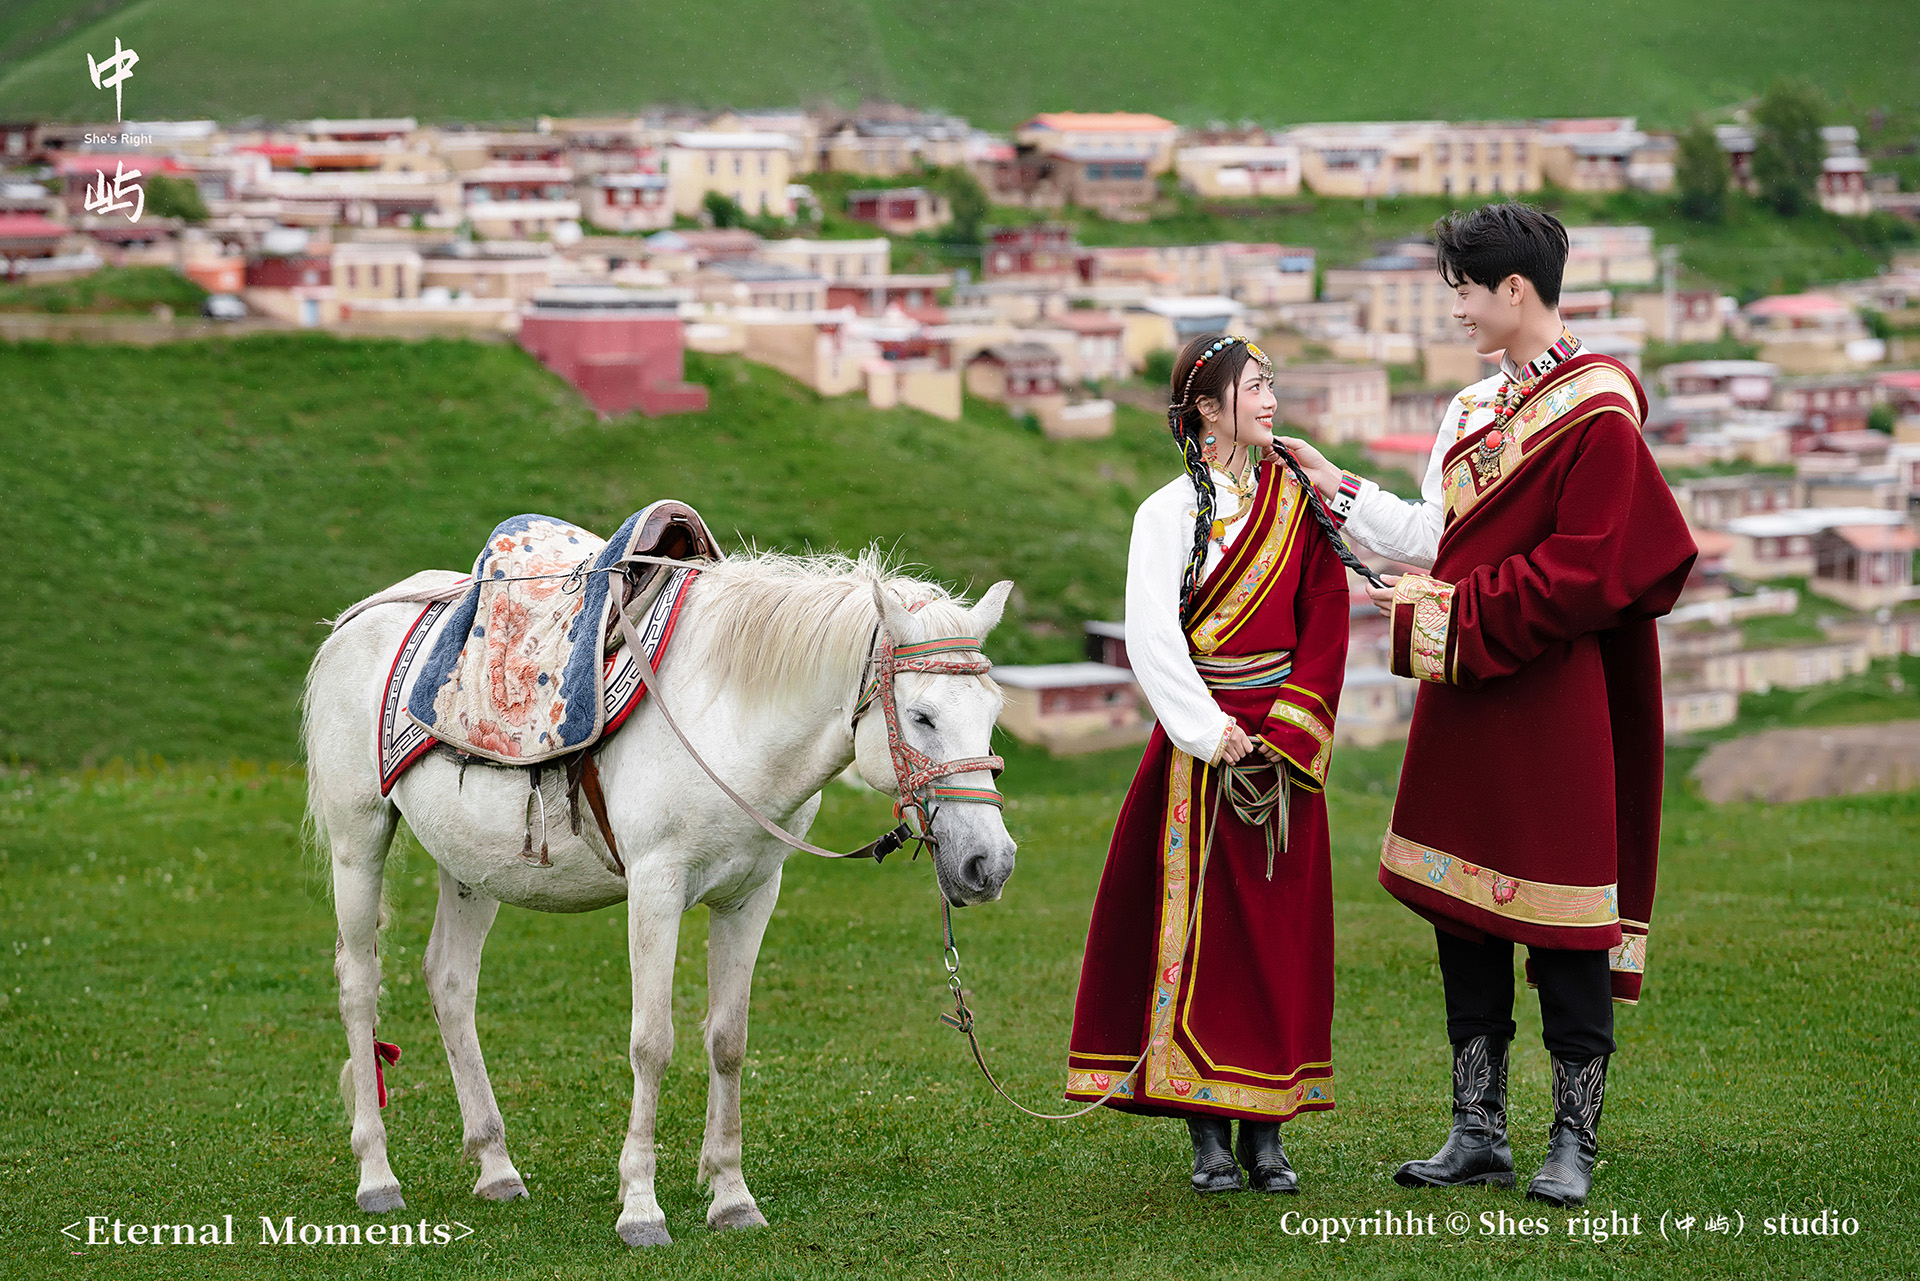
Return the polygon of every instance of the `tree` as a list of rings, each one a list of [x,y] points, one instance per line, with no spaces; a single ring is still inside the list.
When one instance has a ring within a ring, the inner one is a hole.
[[[1761,199],[1785,216],[1795,216],[1817,205],[1817,186],[1824,158],[1824,144],[1820,134],[1822,108],[1817,92],[1809,86],[1782,80],[1765,92],[1754,115],[1756,130],[1756,148],[1753,159],[1753,173]]]
[[[177,217],[188,223],[200,223],[208,220],[209,212],[196,185],[187,179],[177,178],[162,174],[149,177],[145,182],[145,211],[160,216]]]
[[[949,234],[954,243],[975,244],[980,242],[982,225],[988,213],[990,202],[984,189],[972,173],[963,166],[928,168],[923,175],[924,186],[947,199],[952,218]]]
[[[731,198],[718,191],[708,191],[703,200],[703,206],[714,228],[732,228],[740,225],[745,216],[741,206]]]
[[[1731,176],[1730,161],[1711,128],[1697,119],[1677,140],[1675,179],[1679,208],[1687,217],[1704,222],[1718,222],[1724,217],[1726,198]]]

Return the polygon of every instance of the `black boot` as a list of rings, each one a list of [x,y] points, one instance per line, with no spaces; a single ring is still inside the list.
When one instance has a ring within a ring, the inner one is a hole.
[[[1453,1128],[1442,1148],[1430,1159],[1404,1163],[1393,1177],[1403,1187],[1443,1187],[1484,1184],[1505,1187],[1515,1186],[1513,1161],[1506,1131],[1508,1043],[1482,1034],[1453,1045]]]
[[[1191,1182],[1195,1191],[1203,1194],[1241,1190],[1244,1186],[1240,1171],[1229,1148],[1231,1122],[1226,1118],[1209,1115],[1187,1117],[1187,1123],[1194,1150],[1194,1164]]]
[[[1603,1103],[1608,1056],[1602,1055],[1583,1061],[1569,1061],[1553,1055],[1552,1072],[1555,1112],[1545,1163],[1528,1188],[1528,1197],[1562,1207],[1582,1206],[1590,1192],[1597,1153],[1597,1130]]]
[[[1235,1153],[1240,1164],[1246,1169],[1250,1185],[1257,1192],[1298,1194],[1299,1190],[1298,1178],[1282,1149],[1279,1122],[1241,1119]]]

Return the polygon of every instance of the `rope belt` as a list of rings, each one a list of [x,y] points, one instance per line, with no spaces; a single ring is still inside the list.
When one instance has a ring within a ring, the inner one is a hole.
[[[1237,819],[1263,832],[1267,853],[1266,876],[1271,881],[1277,852],[1286,850],[1291,779],[1285,765],[1269,763],[1263,756],[1250,755],[1224,767],[1226,797]],[[1283,684],[1291,674],[1292,653],[1284,650],[1241,655],[1190,655],[1195,669],[1209,689],[1220,690],[1274,688]]]

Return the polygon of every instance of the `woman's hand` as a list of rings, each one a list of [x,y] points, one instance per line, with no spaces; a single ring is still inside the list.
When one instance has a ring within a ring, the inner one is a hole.
[[[1277,443],[1285,448],[1300,464],[1303,470],[1324,499],[1332,499],[1338,494],[1342,478],[1342,470],[1330,461],[1312,445],[1304,440],[1292,437],[1277,437]]]
[[[1223,739],[1222,759],[1229,764],[1236,763],[1253,750],[1253,743],[1242,727],[1236,722],[1230,722]]]

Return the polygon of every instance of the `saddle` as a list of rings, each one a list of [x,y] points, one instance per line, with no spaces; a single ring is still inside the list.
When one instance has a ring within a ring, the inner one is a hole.
[[[532,514],[513,517],[496,527],[475,561],[469,588],[456,598],[450,590],[428,605],[401,642],[386,689],[380,746],[383,794],[406,768],[438,744],[460,756],[530,769],[535,793],[542,765],[567,756],[574,831],[579,832],[578,796],[583,789],[612,851],[591,750],[630,715],[673,629],[698,563],[721,558],[717,544],[698,513],[687,504],[663,499],[629,517],[609,542],[557,518]],[[622,613],[634,624],[644,653],[631,655],[623,647]],[[646,558],[688,562],[684,567]]]

